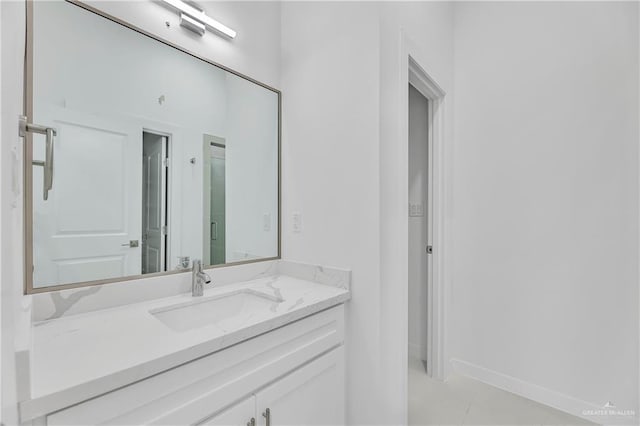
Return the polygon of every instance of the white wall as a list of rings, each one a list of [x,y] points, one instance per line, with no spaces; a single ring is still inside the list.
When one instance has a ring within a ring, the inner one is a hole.
[[[16,119],[22,112],[22,67],[21,60],[24,50],[24,40],[21,36],[24,32],[24,5],[16,2],[1,2],[0,6],[2,23],[0,27],[1,83],[1,137],[2,141],[0,159],[0,198],[2,202],[0,209],[0,225],[2,236],[0,243],[0,252],[2,260],[0,272],[1,336],[1,360],[2,416],[1,421],[5,424],[17,424],[17,401],[19,400],[16,365],[16,352],[24,349],[25,343],[28,339],[24,319],[28,319],[28,315],[23,315],[22,280],[22,231],[21,211],[18,207],[22,202],[21,195],[14,185],[16,178],[21,176],[20,158],[22,145],[18,136]]]
[[[283,2],[282,7],[283,171],[283,257],[288,259],[353,269],[352,299],[347,306],[347,417],[350,424],[374,424],[379,422],[382,408],[379,392],[383,385],[380,381],[380,344],[379,253],[378,174],[379,60],[378,5],[369,3],[355,3]],[[290,216],[295,210],[303,214],[302,233],[293,233]]]
[[[428,183],[428,100],[412,86],[409,86],[409,146],[408,165],[409,171],[408,188],[409,205],[422,206],[422,215],[410,215],[408,221],[408,332],[409,352],[410,356],[427,361],[427,348],[428,320],[427,309],[428,303],[427,280],[427,256],[426,252],[428,227],[428,213],[427,205]]]
[[[400,141],[402,98],[407,96],[407,85],[401,86],[401,76],[409,71],[401,67],[400,47],[402,34],[418,42],[413,54],[447,91],[452,87],[452,5],[445,3],[341,3],[286,2],[282,4],[283,172],[283,245],[285,258],[351,268],[353,272],[353,298],[348,306],[347,369],[348,418],[351,424],[401,424],[406,414],[407,286],[407,216],[408,146]],[[303,213],[303,233],[292,234],[290,216],[294,210]],[[404,308],[398,295],[404,291]],[[446,105],[448,120],[451,111]]]
[[[620,409],[638,410],[638,12],[636,3],[552,2],[524,3],[457,3],[455,21],[455,203],[453,272],[454,342],[452,355],[491,380],[502,374],[528,392],[536,389],[559,406],[575,412],[592,404],[598,408],[610,400]]]

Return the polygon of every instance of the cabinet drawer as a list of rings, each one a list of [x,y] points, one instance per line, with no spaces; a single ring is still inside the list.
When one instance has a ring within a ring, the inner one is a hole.
[[[47,416],[47,425],[148,424],[193,424],[229,406],[247,396],[257,389],[284,375],[313,358],[343,343],[344,339],[344,306],[337,306],[267,333],[133,384]]]

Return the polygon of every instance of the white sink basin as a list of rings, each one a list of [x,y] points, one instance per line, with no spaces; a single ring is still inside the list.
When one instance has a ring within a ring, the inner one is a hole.
[[[275,297],[250,290],[239,290],[234,292],[178,304],[149,311],[154,316],[172,330],[181,332],[215,324],[223,328],[244,323],[253,317],[266,313],[275,308],[282,300]]]

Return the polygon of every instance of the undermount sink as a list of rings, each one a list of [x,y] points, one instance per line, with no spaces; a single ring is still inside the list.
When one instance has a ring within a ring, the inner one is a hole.
[[[225,324],[244,322],[261,312],[267,312],[284,300],[269,295],[250,290],[240,290],[234,292],[182,303],[149,311],[154,316],[172,330],[180,332],[216,324],[224,328]]]

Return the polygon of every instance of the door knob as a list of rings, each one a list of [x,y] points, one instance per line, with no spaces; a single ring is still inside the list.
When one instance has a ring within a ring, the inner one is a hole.
[[[134,247],[139,247],[139,240],[130,240],[129,242],[121,245],[121,246],[125,247],[136,248]]]

